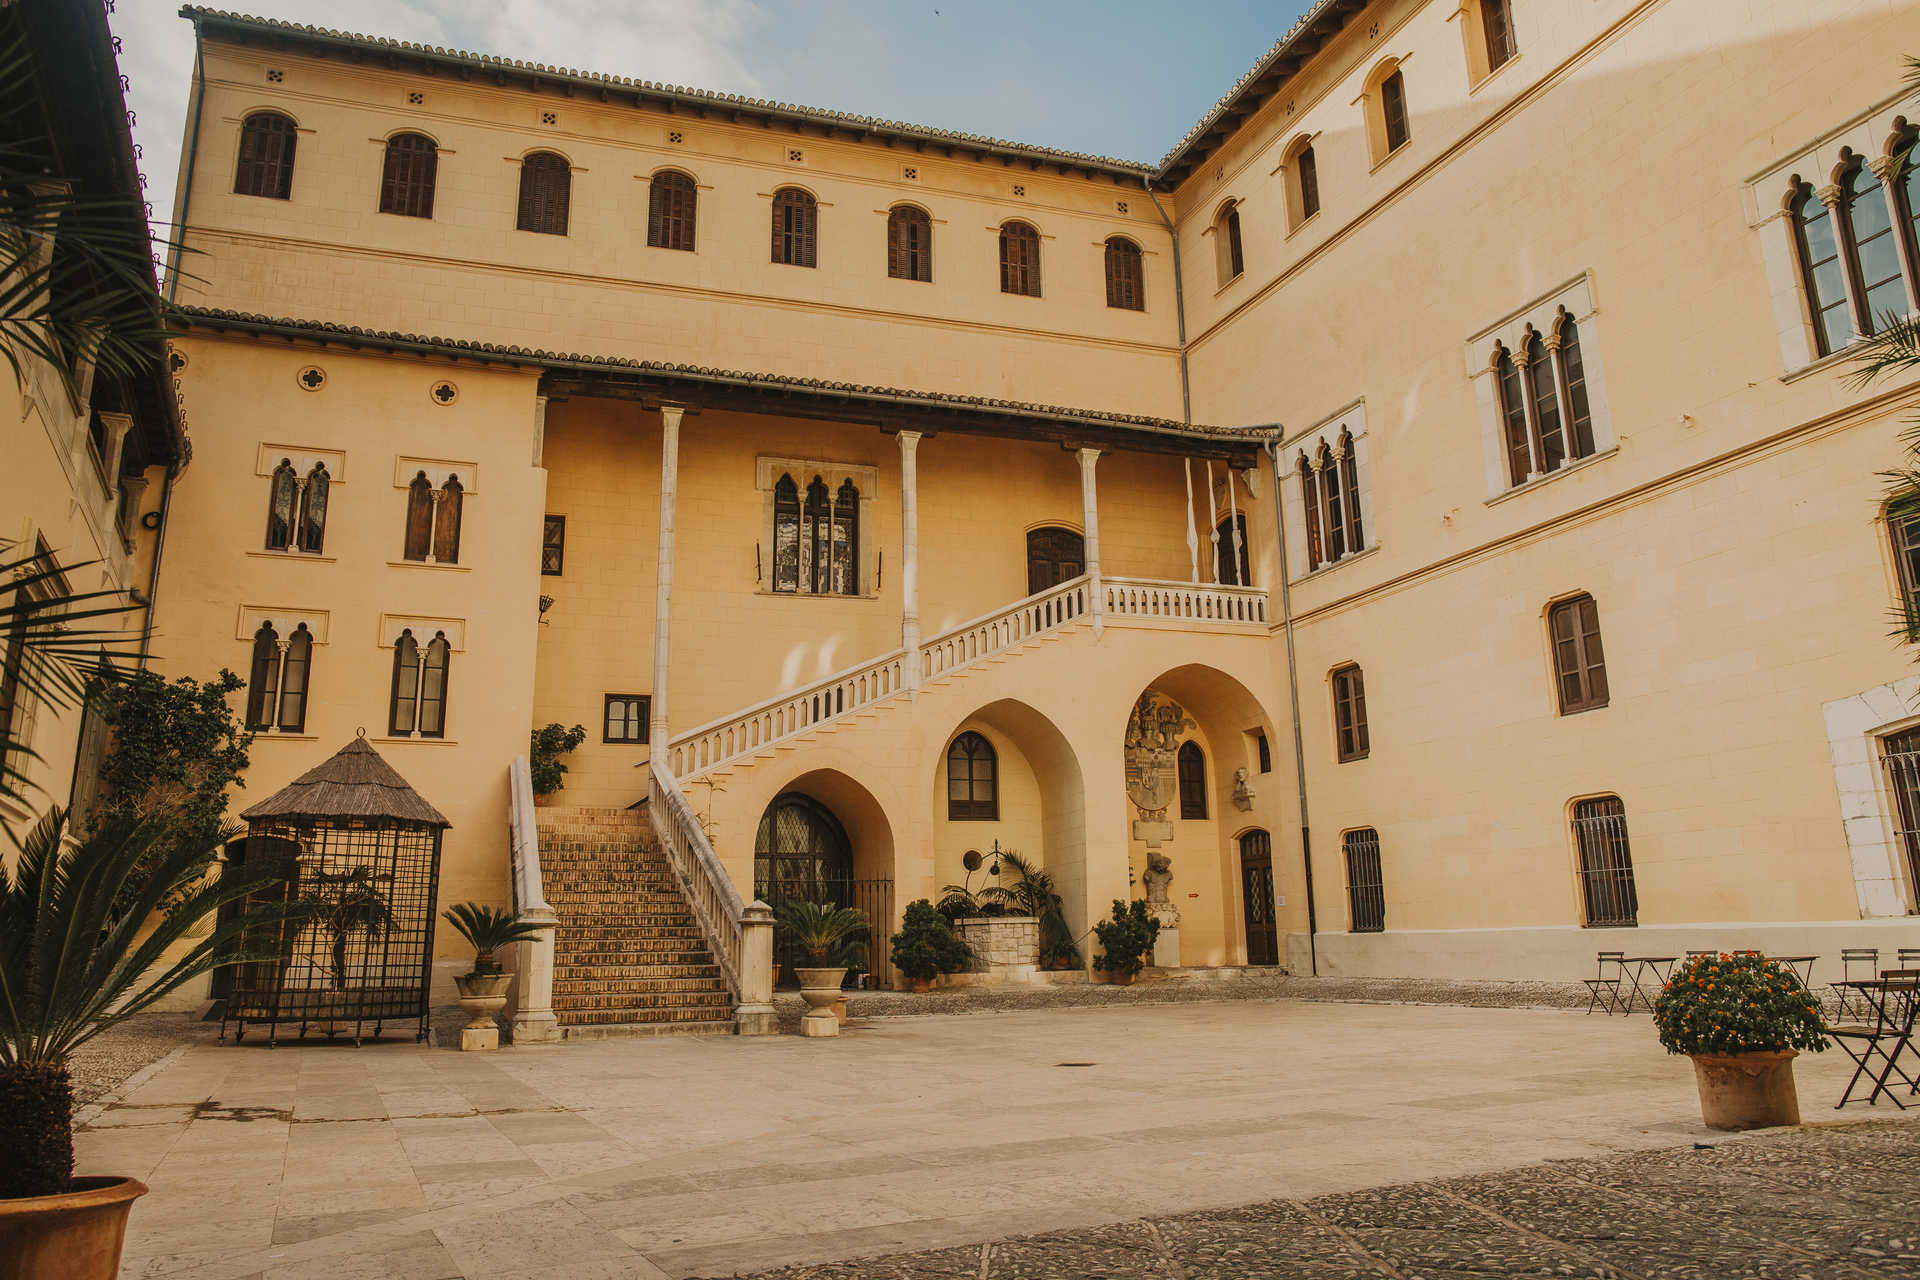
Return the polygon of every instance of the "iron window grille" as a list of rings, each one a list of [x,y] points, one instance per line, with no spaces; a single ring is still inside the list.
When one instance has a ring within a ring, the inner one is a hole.
[[[1574,808],[1573,826],[1578,854],[1585,927],[1628,927],[1637,925],[1637,900],[1624,804],[1617,796],[1610,795],[1579,801]]]
[[[566,516],[549,514],[544,517],[541,550],[541,572],[543,576],[562,576],[564,564]]]
[[[1344,834],[1343,843],[1347,873],[1351,932],[1381,932],[1385,928],[1384,892],[1379,837],[1375,828],[1361,828]]]
[[[650,695],[606,694],[604,700],[603,742],[611,743],[647,744],[649,740],[650,720]]]

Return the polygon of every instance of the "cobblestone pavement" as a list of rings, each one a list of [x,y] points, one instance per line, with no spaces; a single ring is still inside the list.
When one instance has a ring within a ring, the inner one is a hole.
[[[1488,1280],[1503,1276],[1548,1276],[1587,1280],[1829,1280],[1920,1276],[1920,1123],[1895,1121],[1802,1128],[1681,1148],[1542,1164],[1506,1172],[1139,1220],[963,1247],[749,1273],[758,1280],[1309,1280]]]
[[[145,1067],[159,1060],[179,1046],[214,1042],[219,1032],[219,1023],[199,1023],[180,1013],[152,1013],[137,1015],[94,1037],[77,1051],[69,1061],[76,1106],[84,1106],[101,1098]]]

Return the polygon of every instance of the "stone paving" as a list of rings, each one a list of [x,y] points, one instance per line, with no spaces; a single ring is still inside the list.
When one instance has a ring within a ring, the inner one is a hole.
[[[837,1040],[698,1038],[524,1046],[471,1055],[411,1043],[189,1046],[116,1096],[76,1135],[81,1172],[137,1175],[153,1188],[132,1210],[124,1275],[202,1280],[443,1280],[583,1280],[707,1276],[934,1249],[935,1262],[978,1277],[982,1242],[1051,1233],[1120,1258],[1106,1271],[1042,1271],[1049,1241],[1009,1243],[991,1275],[1138,1274],[1140,1237],[1210,1257],[1208,1280],[1256,1274],[1223,1223],[1249,1201],[1311,1201],[1417,1179],[1478,1177],[1551,1160],[1590,1160],[1705,1141],[1689,1065],[1662,1052],[1647,1017],[1608,1018],[1561,1010],[1240,1000],[938,1017],[855,1018]],[[1458,1248],[1488,1275],[1524,1262],[1482,1235],[1434,1223],[1435,1237],[1377,1238],[1382,1249],[1422,1243]],[[1808,1117],[1830,1117],[1850,1065],[1832,1052],[1797,1063]],[[1338,1220],[1321,1212],[1340,1247],[1407,1224]],[[1307,1280],[1373,1273],[1349,1251],[1314,1261]],[[1874,1172],[1853,1167],[1821,1182],[1850,1197]],[[1138,1224],[1181,1219],[1161,1237]]]
[[[1899,1121],[1806,1128],[1611,1158],[1562,1161],[1489,1175],[1400,1185],[1297,1201],[1284,1200],[952,1248],[751,1273],[754,1280],[1268,1280],[1482,1280],[1502,1276],[1547,1276],[1591,1280],[1832,1280],[1920,1277],[1920,1125]]]

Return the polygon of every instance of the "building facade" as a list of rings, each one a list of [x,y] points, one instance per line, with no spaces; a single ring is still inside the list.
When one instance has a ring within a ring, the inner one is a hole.
[[[1015,848],[1053,872],[1075,934],[1144,887],[1149,852],[1169,857],[1182,965],[1284,964],[1334,973],[1576,978],[1631,925],[1641,950],[1750,944],[1779,952],[1916,944],[1912,652],[1886,632],[1911,570],[1881,487],[1920,385],[1849,380],[1847,342],[1920,303],[1920,184],[1909,152],[1917,104],[1898,55],[1920,15],[1911,0],[1767,0],[1739,30],[1680,0],[1330,0],[1315,7],[1160,165],[1144,165],[190,9],[200,40],[176,213],[194,257],[178,376],[195,417],[199,459],[175,495],[159,620],[171,669],[248,671],[256,789],[271,792],[360,730],[449,820],[443,898],[512,899],[511,766],[538,724],[587,725],[552,813],[643,809],[662,841],[745,902],[804,881],[863,898],[890,925],[906,902],[968,879],[968,853]]]

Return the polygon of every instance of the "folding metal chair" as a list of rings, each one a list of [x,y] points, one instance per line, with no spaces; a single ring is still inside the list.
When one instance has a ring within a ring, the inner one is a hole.
[[[1867,999],[1867,991],[1858,992],[1872,1009],[1871,1022],[1829,1027],[1826,1034],[1856,1062],[1856,1069],[1835,1109],[1842,1109],[1852,1098],[1853,1091],[1864,1078],[1871,1081],[1868,1103],[1874,1106],[1883,1092],[1899,1110],[1907,1108],[1887,1082],[1894,1079],[1905,1085],[1910,1095],[1920,1091],[1920,1084],[1901,1067],[1900,1058],[1910,1051],[1916,1011],[1920,1013],[1920,970],[1882,970],[1878,1001]],[[1872,1070],[1876,1062],[1884,1063],[1876,1076]]]
[[[1611,1016],[1619,1002],[1621,985],[1625,980],[1624,951],[1602,951],[1597,954],[1597,978],[1582,980],[1590,991],[1590,1002],[1586,1012],[1590,1015],[1596,1008],[1602,1008]],[[1608,964],[1615,966],[1615,976],[1610,978],[1605,974]]]
[[[1872,978],[1877,973],[1879,948],[1855,948],[1841,948],[1840,955],[1843,971],[1843,982],[1856,980],[1855,965],[1864,967],[1863,977]],[[1838,999],[1836,1016],[1842,1018],[1854,1017],[1867,1018],[1872,1016],[1872,1007],[1859,992],[1843,986],[1835,988]]]

